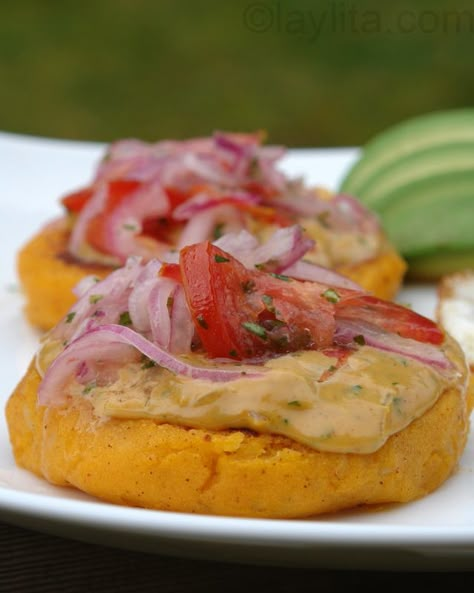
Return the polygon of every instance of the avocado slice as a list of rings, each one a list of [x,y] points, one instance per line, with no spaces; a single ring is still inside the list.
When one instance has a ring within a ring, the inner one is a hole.
[[[421,179],[396,189],[380,204],[379,213],[387,234],[405,257],[410,258],[436,254],[445,250],[464,251],[474,248],[474,167],[473,170],[448,172]]]
[[[383,204],[392,199],[392,194],[401,188],[423,178],[430,178],[437,175],[452,172],[461,172],[474,170],[474,141],[454,144],[446,144],[428,148],[401,158],[390,165],[382,169],[369,180],[361,191],[360,198],[368,207],[376,211],[383,207]]]
[[[373,177],[402,158],[408,157],[414,153],[438,146],[449,145],[474,142],[474,108],[439,111],[409,119],[386,130],[369,141],[363,149],[361,156],[349,170],[340,184],[340,191],[354,195],[364,202],[364,187],[370,182]]]
[[[407,259],[408,269],[406,277],[408,279],[432,282],[438,280],[441,276],[462,271],[468,269],[474,269],[474,250],[454,251],[445,250],[441,252],[437,251],[431,254]]]

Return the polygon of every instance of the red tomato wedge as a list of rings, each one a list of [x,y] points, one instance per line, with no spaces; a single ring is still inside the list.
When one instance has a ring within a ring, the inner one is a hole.
[[[394,333],[405,338],[410,338],[422,342],[438,345],[442,343],[444,338],[443,333],[434,322],[401,305],[379,299],[370,295],[357,295],[341,299],[336,305],[336,317],[370,323],[388,332]]]
[[[161,267],[159,272],[159,276],[171,279],[181,283],[182,279],[181,278],[181,274],[180,265],[173,263],[163,263]]]
[[[84,207],[91,197],[93,193],[93,188],[86,188],[70,193],[62,198],[61,202],[66,208],[69,212],[74,213],[79,213]]]
[[[205,242],[185,247],[180,254],[180,268],[187,300],[202,345],[211,358],[217,357],[241,359],[257,358],[272,353],[283,353],[306,349],[317,349],[331,346],[335,328],[334,307],[322,294],[327,287],[314,283],[299,282],[285,277],[247,269],[233,257],[209,242]]]
[[[106,226],[107,218],[128,196],[139,188],[142,183],[132,180],[121,180],[119,181],[112,181],[108,183],[107,196],[104,209],[90,220],[87,231],[87,240],[92,246],[100,251],[108,253],[108,244],[106,236]]]

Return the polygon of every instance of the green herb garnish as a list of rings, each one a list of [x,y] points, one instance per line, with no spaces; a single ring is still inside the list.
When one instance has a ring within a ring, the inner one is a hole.
[[[223,233],[224,223],[219,223],[217,224],[216,224],[213,230],[213,239],[215,240],[219,239],[222,235]]]
[[[363,335],[358,335],[353,338],[353,340],[354,342],[361,346],[365,345],[365,339]]]
[[[273,313],[275,312],[275,308],[273,305],[273,298],[269,295],[264,294],[261,298],[262,301],[265,305],[268,311],[272,312]]]
[[[340,299],[340,295],[333,289],[329,287],[326,291],[321,294],[325,299],[331,303],[338,303]]]
[[[83,395],[86,395],[92,391],[97,385],[95,381],[91,381],[83,390]]]
[[[101,300],[104,296],[105,295],[96,294],[94,295],[90,295],[89,300],[90,304],[95,304]]]
[[[285,275],[274,273],[270,273],[270,275],[276,278],[286,282],[291,282],[291,278]]]
[[[216,263],[225,263],[230,261],[229,259],[218,254],[217,253],[214,257]]]
[[[157,364],[155,361],[145,356],[142,364],[141,367],[143,370],[151,368],[156,366]]]
[[[264,340],[268,340],[268,336],[266,330],[261,326],[255,323],[251,322],[243,322],[242,325],[246,330],[250,332]]]
[[[71,323],[76,315],[76,312],[71,312],[67,314],[65,321],[65,323]]]
[[[296,400],[295,400],[288,402],[287,406],[297,407],[301,407],[301,405],[300,401]]]
[[[130,326],[132,325],[132,321],[130,315],[128,311],[124,311],[126,312],[121,313],[119,319],[119,324],[123,326]]]

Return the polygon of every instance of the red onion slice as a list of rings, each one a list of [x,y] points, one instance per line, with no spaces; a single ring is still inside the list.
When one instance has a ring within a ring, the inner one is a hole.
[[[231,206],[227,205],[219,205],[212,208],[197,213],[191,218],[182,231],[178,243],[178,250],[186,246],[204,241],[211,237],[217,225],[223,225],[225,232],[240,231],[244,225],[241,213]]]
[[[175,281],[165,278],[161,278],[153,287],[149,294],[148,302],[149,320],[151,328],[153,342],[162,348],[169,349],[170,345],[171,329],[171,323],[170,314],[174,297],[174,293],[178,285]]]
[[[302,228],[298,225],[278,229],[265,244],[260,244],[251,234],[244,230],[237,235],[228,233],[213,243],[237,259],[251,270],[257,266],[265,271],[280,272],[289,267],[299,260],[305,253],[314,247],[314,241],[304,236]]]
[[[205,210],[224,204],[230,204],[235,203],[236,206],[243,204],[252,206],[258,204],[261,200],[261,198],[248,192],[238,191],[230,193],[224,193],[216,195],[212,195],[204,193],[199,193],[180,205],[173,211],[172,218],[176,220],[188,220],[196,214]]]
[[[128,308],[133,325],[136,330],[145,333],[151,330],[149,310],[149,296],[154,286],[161,280],[158,276],[162,264],[157,260],[150,260],[144,267],[136,279],[134,286],[128,298]]]
[[[363,336],[363,342],[367,345],[385,351],[394,353],[414,359],[443,371],[448,371],[453,369],[453,365],[441,350],[432,345],[407,338],[403,338],[395,334],[385,332],[374,326],[364,322],[360,322],[344,319],[336,318],[336,329],[334,339],[335,343],[343,346],[356,345],[356,340],[359,336]]]
[[[144,257],[148,259],[157,255],[163,250],[169,246],[149,238],[147,242],[139,241],[138,236],[142,230],[142,221],[146,218],[166,216],[170,208],[168,197],[159,183],[153,183],[142,186],[133,192],[105,218],[105,238],[108,252],[114,255],[124,262],[130,254]]]
[[[143,269],[138,258],[129,258],[125,266],[113,272],[102,281],[92,284],[89,288],[69,310],[60,322],[51,332],[51,337],[65,341],[71,341],[95,325],[107,323],[116,323],[119,319],[121,314],[128,310],[129,296],[137,278]]]
[[[292,277],[299,280],[306,281],[316,282],[327,285],[334,288],[342,288],[366,293],[365,289],[352,280],[334,271],[319,265],[307,261],[299,260],[290,266],[280,271],[288,276]]]
[[[94,363],[99,369],[102,365],[108,368],[112,360],[115,368],[128,361],[136,359],[136,350],[160,366],[175,374],[193,378],[218,382],[227,382],[243,378],[253,378],[261,376],[262,372],[250,372],[246,370],[200,367],[192,365],[177,358],[131,329],[120,325],[108,324],[93,329],[70,344],[54,361],[47,370],[39,389],[38,396],[40,405],[58,405],[65,402],[67,398],[66,391],[67,385],[71,378],[79,374],[83,374],[83,363]],[[91,374],[87,373],[89,380]]]
[[[100,184],[95,190],[91,198],[87,203],[77,218],[73,227],[70,238],[68,248],[71,254],[79,258],[83,261],[89,260],[81,253],[81,248],[85,242],[88,226],[92,219],[104,209],[107,196],[107,184]]]
[[[189,308],[186,299],[184,290],[182,286],[178,285],[173,295],[173,301],[170,314],[171,324],[170,340],[169,349],[171,353],[177,354],[190,352],[192,342],[195,332],[195,328]]]

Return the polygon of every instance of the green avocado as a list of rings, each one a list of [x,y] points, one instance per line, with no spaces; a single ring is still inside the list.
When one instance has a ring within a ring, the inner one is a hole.
[[[400,158],[372,176],[360,192],[360,199],[370,208],[377,212],[383,208],[383,204],[392,199],[392,194],[402,188],[419,180],[431,178],[443,173],[472,171],[474,167],[474,140],[455,144],[447,144],[431,147]]]
[[[474,167],[467,171],[455,171],[433,175],[400,187],[390,193],[378,209],[385,231],[393,242],[406,257],[417,257],[448,249],[465,251],[474,247]]]
[[[474,108],[461,109],[435,112],[410,119],[391,127],[377,135],[364,146],[360,157],[347,173],[340,185],[340,192],[349,193],[364,201],[364,189],[370,182],[372,178],[401,159],[406,158],[415,153],[440,146],[470,143],[474,142]]]
[[[474,269],[474,249],[465,251],[453,251],[445,250],[442,252],[436,252],[432,254],[407,259],[408,268],[407,279],[414,279],[424,281],[435,281],[444,275],[459,272],[468,269]]]
[[[446,273],[474,266],[474,109],[467,108],[432,113],[405,121],[383,132],[371,140],[363,149],[360,157],[349,170],[342,181],[339,190],[353,195],[379,215],[383,227],[395,246],[408,261],[408,277],[433,280]]]

